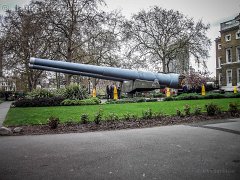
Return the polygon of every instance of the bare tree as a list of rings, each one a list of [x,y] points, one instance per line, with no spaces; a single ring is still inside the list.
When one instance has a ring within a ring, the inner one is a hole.
[[[93,38],[88,41],[86,50],[89,61],[88,63],[99,65],[114,66],[119,66],[118,59],[119,61],[119,52],[121,48],[122,39],[121,38],[120,24],[122,23],[123,19],[123,18],[120,13],[120,12],[115,11],[115,12],[108,13],[104,13],[104,14],[101,18],[101,20],[96,20],[93,30],[89,32],[88,36],[91,37],[96,37],[94,38]]]
[[[88,63],[102,65],[116,66],[118,49],[120,48],[119,44],[119,20],[122,18],[119,12],[115,12],[107,13],[99,10],[98,6],[105,3],[101,0],[45,0],[41,1],[35,1],[31,3],[23,8],[17,7],[12,11],[8,10],[1,25],[2,38],[4,41],[4,56],[5,62],[4,66],[10,69],[17,76],[24,76],[28,85],[28,89],[31,90],[36,87],[38,79],[42,75],[42,71],[38,71],[29,69],[28,64],[29,58],[37,56],[41,58],[60,59],[70,62],[75,62]],[[67,74],[66,79],[66,84],[69,84],[71,76]]]
[[[59,58],[69,62],[81,62],[83,63],[86,59],[87,54],[86,50],[87,46],[87,43],[98,36],[98,34],[89,33],[94,30],[96,21],[99,24],[104,13],[98,10],[99,4],[104,4],[103,0],[55,0],[51,1],[49,0],[45,0],[44,3],[47,4],[48,9],[46,11],[47,14],[51,23],[51,26],[54,30],[57,40],[55,45],[56,51],[55,51]],[[70,82],[71,75],[66,76],[66,84],[69,84]],[[91,36],[88,35],[91,34]]]
[[[39,6],[39,2],[34,2],[29,5],[23,8],[17,7],[13,10],[8,10],[1,24],[1,33],[3,44],[3,62],[6,69],[10,70],[12,74],[16,77],[22,77],[21,81],[26,82],[27,86],[26,88],[31,91],[34,88],[36,88],[38,78],[42,75],[42,71],[37,71],[29,69],[29,59],[36,56],[43,57],[52,57],[53,54],[49,48],[52,43],[50,38],[53,32],[47,28],[48,24],[47,18]]]
[[[169,72],[169,64],[180,54],[187,50],[191,54],[194,56],[197,62],[202,62],[204,65],[204,61],[208,56],[208,52],[210,45],[210,39],[206,37],[206,32],[209,28],[209,25],[205,25],[202,21],[196,23],[182,14],[177,11],[170,10],[166,10],[156,6],[147,11],[143,10],[136,14],[131,17],[133,18],[129,21],[126,21],[123,26],[125,38],[129,41],[131,48],[128,55],[133,55],[137,56],[140,63],[147,61],[151,63],[158,64],[158,67],[161,67],[163,72]]]
[[[103,13],[99,21],[98,18],[95,19],[94,28],[89,32],[88,37],[95,37],[90,39],[87,43],[87,45],[85,57],[86,63],[109,66],[120,66],[120,53],[122,41],[120,27],[121,22],[122,24],[123,18],[120,12],[116,11],[112,11],[114,12],[107,13]],[[93,80],[93,86],[95,86],[98,82],[94,79]]]

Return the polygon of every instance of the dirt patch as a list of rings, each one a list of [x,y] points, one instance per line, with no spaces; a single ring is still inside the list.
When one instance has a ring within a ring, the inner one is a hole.
[[[239,113],[237,114],[233,117],[230,113],[226,112],[224,112],[219,115],[215,116],[209,116],[205,114],[200,115],[196,116],[187,116],[183,117],[175,116],[166,116],[150,119],[133,120],[115,121],[103,121],[98,125],[93,122],[86,124],[76,124],[72,123],[66,124],[59,124],[57,128],[56,129],[52,129],[47,125],[20,126],[23,130],[23,132],[18,133],[14,133],[12,134],[16,136],[23,135],[33,135],[52,134],[75,133],[80,133],[97,131],[116,130],[125,129],[144,128],[148,127],[161,126],[181,124],[186,124],[202,122],[207,121],[215,121],[221,119],[225,119],[230,118],[239,117]],[[12,126],[8,128],[14,129],[15,127]]]

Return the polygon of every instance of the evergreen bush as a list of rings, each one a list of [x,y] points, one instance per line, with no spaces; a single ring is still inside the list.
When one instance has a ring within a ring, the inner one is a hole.
[[[213,116],[219,113],[221,113],[221,109],[218,105],[211,103],[210,104],[206,104],[205,107],[208,115]]]
[[[89,118],[88,114],[82,114],[81,117],[81,123],[83,124],[87,124],[89,119]]]
[[[51,129],[56,129],[57,128],[60,121],[59,118],[51,116],[48,120],[48,124]]]

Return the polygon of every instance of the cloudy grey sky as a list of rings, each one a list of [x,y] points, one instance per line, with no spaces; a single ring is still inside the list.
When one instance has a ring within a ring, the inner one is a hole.
[[[232,19],[240,13],[240,0],[227,0],[223,1],[215,0],[105,0],[107,4],[107,10],[121,9],[124,16],[128,18],[134,13],[138,12],[139,10],[146,9],[146,10],[151,6],[157,5],[163,8],[177,10],[181,12],[186,15],[195,19],[195,21],[202,19],[204,23],[208,23],[212,26],[207,35],[212,41],[212,47],[210,51],[210,57],[207,64],[210,71],[214,76],[215,72],[215,46],[214,42],[215,38],[219,36],[220,22],[223,22]],[[22,6],[26,4],[31,0],[0,0],[0,13],[3,14],[4,10],[9,8],[12,9],[16,5]]]

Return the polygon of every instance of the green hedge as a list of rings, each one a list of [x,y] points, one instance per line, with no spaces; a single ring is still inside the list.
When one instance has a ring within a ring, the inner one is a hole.
[[[61,102],[65,99],[62,97],[42,97],[42,98],[26,99],[28,98],[20,99],[18,100],[13,103],[13,106],[18,107],[38,107],[55,106],[60,106]]]
[[[115,100],[109,100],[105,103],[108,104],[120,104],[129,103],[133,103],[148,102],[154,102],[159,101],[155,98],[151,98],[149,99],[143,98],[123,98],[125,99]]]
[[[60,105],[67,106],[73,106],[77,105],[75,106],[86,105],[97,105],[101,103],[101,101],[97,98],[91,98],[87,99],[81,100],[76,100],[66,99],[60,103],[62,104]]]
[[[165,101],[169,101],[180,100],[189,100],[206,99],[212,99],[229,98],[238,98],[240,97],[240,93],[227,93],[223,94],[217,93],[208,93],[204,96],[200,95],[202,94],[192,93],[185,93],[178,96],[175,96],[167,97],[163,100]]]
[[[18,107],[38,107],[55,106],[65,106],[82,105],[92,105],[99,104],[102,102],[97,98],[93,98],[81,100],[75,100],[65,99],[62,97],[47,97],[49,98],[44,97],[42,98],[38,98],[30,99],[24,98],[26,99],[20,99],[14,102],[13,105],[13,106]]]

